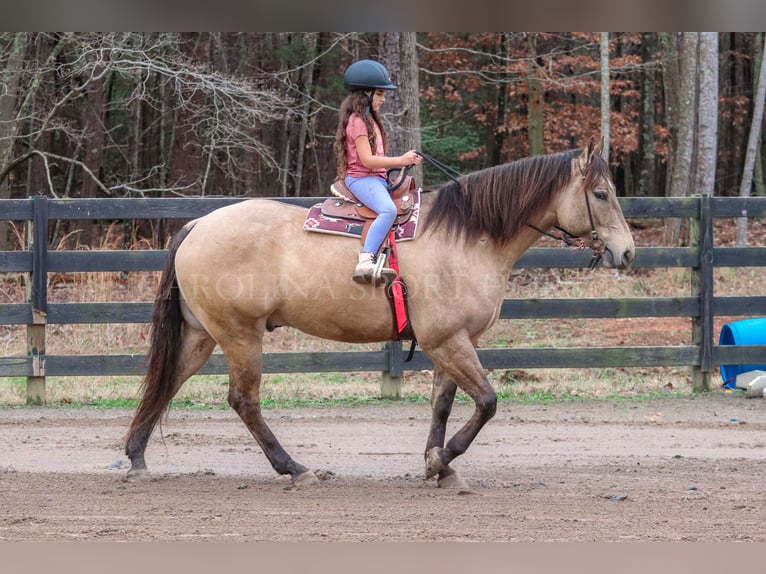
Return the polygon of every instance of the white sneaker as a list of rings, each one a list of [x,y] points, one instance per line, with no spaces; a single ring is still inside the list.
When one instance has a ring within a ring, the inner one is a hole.
[[[373,262],[373,253],[361,252],[358,257],[358,263],[355,269],[352,277],[355,282],[360,283],[366,283],[370,282],[376,265]]]
[[[368,283],[374,280],[376,286],[392,282],[398,275],[394,269],[385,266],[381,266],[378,277],[375,272],[377,267],[374,261],[374,254],[367,252],[361,252],[359,255],[359,260],[352,277],[355,282],[360,283]]]

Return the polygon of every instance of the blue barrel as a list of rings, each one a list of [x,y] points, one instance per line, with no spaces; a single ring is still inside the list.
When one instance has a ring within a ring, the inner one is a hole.
[[[766,345],[766,318],[753,318],[725,324],[722,328],[719,339],[719,345]],[[741,373],[757,370],[766,370],[766,365],[746,364],[748,365],[720,365],[720,372],[726,388],[736,388],[736,376]]]

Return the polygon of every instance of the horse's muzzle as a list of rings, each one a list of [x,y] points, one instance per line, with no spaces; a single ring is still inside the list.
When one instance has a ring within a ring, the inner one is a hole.
[[[623,253],[621,261],[622,265],[621,268],[626,268],[630,267],[633,262],[634,258],[634,249],[626,249]]]
[[[620,258],[618,259],[613,251],[607,247],[603,252],[605,266],[617,269],[627,269],[633,263],[634,257],[634,249],[630,248],[626,248],[622,253]]]

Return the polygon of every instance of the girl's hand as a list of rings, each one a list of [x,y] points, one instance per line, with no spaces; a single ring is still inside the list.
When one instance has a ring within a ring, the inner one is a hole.
[[[404,154],[401,158],[404,166],[414,165],[418,165],[422,161],[422,157],[414,150],[410,150]]]

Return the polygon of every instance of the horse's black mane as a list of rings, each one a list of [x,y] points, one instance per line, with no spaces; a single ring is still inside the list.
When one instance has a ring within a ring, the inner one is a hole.
[[[554,195],[568,184],[572,175],[572,160],[582,154],[582,148],[570,151],[540,156],[535,156],[488,168],[461,176],[459,184],[453,180],[440,188],[424,222],[425,229],[443,227],[451,235],[464,235],[467,240],[474,240],[486,235],[497,244],[507,243],[534,214],[549,203]],[[587,188],[592,187],[599,178],[610,177],[607,164],[598,154],[594,154],[584,173]]]

